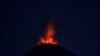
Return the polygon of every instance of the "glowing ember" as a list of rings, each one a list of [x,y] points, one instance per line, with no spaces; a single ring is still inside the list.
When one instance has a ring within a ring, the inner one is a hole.
[[[47,28],[46,35],[43,37],[41,37],[38,43],[39,45],[42,44],[52,44],[57,45],[58,43],[56,39],[55,41],[55,32],[52,24],[49,24]]]

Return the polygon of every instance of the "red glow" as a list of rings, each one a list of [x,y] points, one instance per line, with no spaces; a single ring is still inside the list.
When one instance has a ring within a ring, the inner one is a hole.
[[[57,45],[58,43],[56,39],[55,38],[55,32],[54,28],[52,24],[49,24],[47,28],[47,30],[44,37],[41,37],[38,43],[39,44],[52,44]]]

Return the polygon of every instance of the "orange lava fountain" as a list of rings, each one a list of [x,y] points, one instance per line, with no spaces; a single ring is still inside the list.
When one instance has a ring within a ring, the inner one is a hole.
[[[38,45],[43,44],[49,44],[58,45],[58,43],[56,39],[55,38],[55,32],[54,28],[52,24],[48,24],[47,30],[44,37],[41,37],[38,43]]]

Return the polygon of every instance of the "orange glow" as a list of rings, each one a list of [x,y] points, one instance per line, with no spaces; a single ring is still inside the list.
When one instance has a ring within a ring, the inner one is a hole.
[[[56,39],[55,38],[55,32],[54,28],[52,24],[49,24],[47,28],[47,30],[44,37],[41,37],[38,43],[39,44],[52,44],[57,45],[58,43]]]

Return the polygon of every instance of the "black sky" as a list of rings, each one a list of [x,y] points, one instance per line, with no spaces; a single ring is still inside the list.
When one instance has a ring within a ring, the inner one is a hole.
[[[64,47],[69,50],[79,55],[80,56],[95,56],[99,55],[95,53],[97,52],[96,49],[96,25],[97,27],[96,20],[96,1],[90,0],[82,0],[84,1],[76,0],[77,1],[71,0],[56,0],[58,1],[53,0],[47,1],[49,0],[42,1],[44,0],[33,0],[35,1],[29,0],[12,0],[14,1],[8,0],[3,0],[1,5],[2,11],[2,17],[1,22],[2,30],[1,28],[2,34],[2,56],[22,56],[28,51],[35,47],[37,42],[39,38],[39,37],[43,35],[43,32],[47,23],[48,19],[52,19],[55,23],[56,32],[58,41],[59,41],[59,45]]]

